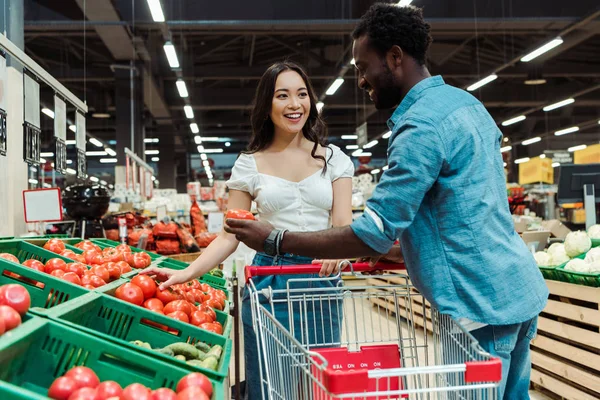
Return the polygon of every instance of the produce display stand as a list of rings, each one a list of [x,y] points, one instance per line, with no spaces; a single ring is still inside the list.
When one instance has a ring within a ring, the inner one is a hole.
[[[0,399],[46,399],[47,390],[56,377],[61,376],[74,366],[84,365],[92,369],[97,374],[101,381],[114,380],[124,387],[132,383],[139,383],[153,389],[164,387],[175,389],[178,381],[190,372],[189,370],[117,344],[57,322],[37,317],[30,317],[20,326],[0,338]],[[213,389],[212,400],[220,400],[225,398],[225,389],[222,382],[211,378]]]

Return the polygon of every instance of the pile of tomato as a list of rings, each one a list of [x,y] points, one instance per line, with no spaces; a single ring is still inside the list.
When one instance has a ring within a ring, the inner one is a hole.
[[[176,387],[176,392],[168,388],[160,388],[153,391],[141,384],[135,383],[129,385],[123,389],[116,381],[101,381],[93,370],[84,366],[78,366],[70,369],[65,375],[58,378],[53,382],[48,391],[48,397],[55,400],[209,400],[213,392],[213,386],[209,379],[201,373],[191,373],[181,378]]]
[[[206,330],[219,334],[223,334],[223,327],[216,319],[215,309],[224,310],[226,295],[222,290],[215,289],[207,284],[203,284],[195,279],[184,284],[176,285],[164,290],[160,290],[154,279],[146,275],[138,275],[129,282],[122,285],[115,291],[115,296],[124,301],[140,306],[183,322],[192,324]],[[162,325],[160,328],[167,329]]]
[[[24,316],[29,309],[31,304],[30,296],[27,290],[23,286],[16,284],[8,284],[6,285],[0,286],[0,336],[20,325],[22,321],[21,317]]]

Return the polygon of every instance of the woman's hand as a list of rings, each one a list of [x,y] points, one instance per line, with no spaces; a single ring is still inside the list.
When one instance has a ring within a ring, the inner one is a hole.
[[[328,276],[333,274],[337,274],[339,271],[339,265],[343,260],[328,260],[316,259],[312,261],[312,265],[317,265],[321,264],[322,267],[319,273],[320,277]]]
[[[182,270],[176,270],[168,268],[160,268],[152,266],[140,271],[139,274],[148,275],[162,282],[159,286],[159,290],[164,290],[168,288],[173,285],[178,284],[185,283],[192,278],[188,276],[186,269]]]

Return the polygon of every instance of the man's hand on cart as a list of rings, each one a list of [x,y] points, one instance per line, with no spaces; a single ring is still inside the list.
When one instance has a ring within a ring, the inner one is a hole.
[[[404,263],[404,259],[402,253],[400,245],[394,245],[387,254],[376,257],[359,258],[356,262],[368,262],[373,269],[378,262],[398,263],[396,264]],[[383,271],[378,271],[378,273],[383,273]]]
[[[330,260],[316,259],[312,261],[312,265],[323,265],[319,273],[319,277],[329,276],[333,274],[337,274],[339,271],[339,267],[340,263],[345,260]]]
[[[190,280],[185,270],[176,270],[168,268],[161,268],[152,266],[140,271],[140,275],[148,275],[162,282],[159,286],[159,290],[164,290],[168,288],[173,285],[178,284],[184,283]]]
[[[232,219],[227,219],[226,224],[224,228],[226,232],[235,235],[237,240],[244,243],[249,247],[259,252],[263,252],[263,246],[266,239],[274,228],[270,223],[252,220]]]

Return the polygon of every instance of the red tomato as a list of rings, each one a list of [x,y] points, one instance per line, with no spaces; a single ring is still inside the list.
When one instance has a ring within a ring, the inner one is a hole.
[[[187,293],[194,297],[194,302],[198,303],[202,303],[204,301],[205,297],[204,293],[201,291],[197,289],[192,289]]]
[[[134,267],[140,269],[148,267],[151,263],[151,259],[149,255],[143,252],[139,252],[141,253],[136,253],[133,258],[134,258]]]
[[[210,398],[202,388],[198,386],[193,386],[183,390],[177,394],[177,400],[209,400]]]
[[[105,381],[100,383],[96,389],[97,393],[96,394],[96,400],[105,400],[111,397],[119,397],[123,390],[121,386],[117,382],[113,381]]]
[[[65,271],[58,269],[53,271],[49,274],[56,277],[61,278],[64,276],[65,272]]]
[[[49,240],[44,244],[43,248],[52,252],[59,254],[63,251],[65,250],[65,246],[64,242],[59,239],[54,238]]]
[[[156,298],[157,298],[162,301],[163,304],[167,304],[173,301],[181,299],[180,298],[180,296],[174,291],[170,288],[168,288],[164,290],[158,290],[157,288],[156,294]]]
[[[4,334],[6,329],[5,327],[5,323],[3,319],[0,316],[0,336]]]
[[[177,385],[176,390],[178,394],[185,389],[192,387],[199,387],[205,392],[208,397],[212,396],[213,390],[212,384],[208,378],[204,374],[197,372],[193,372],[181,378]]]
[[[94,250],[86,250],[83,252],[84,260],[85,258],[85,263],[89,265],[93,265],[102,264],[103,262],[102,254],[101,253]]]
[[[191,315],[192,311],[194,308],[188,301],[182,300],[178,300],[168,303],[164,308],[164,313],[168,315],[176,311],[183,311],[188,317]]]
[[[135,267],[134,254],[135,253],[129,252],[125,252],[123,253],[124,261],[127,262],[130,267]]]
[[[87,387],[83,387],[79,389],[78,389],[69,396],[68,400],[96,400],[96,396],[97,392],[95,388]]]
[[[52,271],[59,269],[59,270],[66,271],[66,265],[67,265],[65,261],[59,258],[52,258],[47,261],[45,265],[45,272],[48,273],[52,273]]]
[[[152,394],[151,390],[147,388],[143,385],[138,383],[134,383],[126,387],[121,394],[120,400],[152,400]]]
[[[115,249],[123,253],[128,252],[126,253],[131,253],[132,251],[130,247],[128,245],[124,244],[121,244],[117,246],[116,245]]]
[[[62,279],[70,282],[77,285],[81,285],[81,280],[77,274],[73,272],[66,272],[62,277]]]
[[[165,313],[167,316],[178,320],[187,323],[189,323],[189,318],[187,314],[186,314],[182,311],[174,311],[174,312],[167,314]]]
[[[223,310],[224,308],[224,304],[220,301],[216,299],[212,298],[209,298],[211,299],[205,301],[203,304],[205,304],[210,307],[214,309]]]
[[[150,310],[154,311],[158,311],[162,312],[164,308],[163,304],[159,299],[155,298],[150,298],[152,299],[147,299],[143,304],[144,307]]]
[[[222,335],[223,334],[223,330],[222,325],[218,322],[214,321],[216,322],[208,323],[204,323],[200,325],[199,324],[199,328]]]
[[[131,266],[125,261],[120,261],[115,264],[121,269],[121,274],[124,274],[132,271]]]
[[[144,295],[144,299],[149,299],[154,297],[156,293],[157,286],[154,280],[150,277],[146,275],[136,275],[131,281],[131,283],[141,288]]]
[[[106,284],[106,281],[105,281],[101,278],[99,276],[95,275],[91,274],[93,275],[89,275],[90,279],[90,284],[95,287],[95,288],[100,287]]]
[[[216,312],[212,308],[205,304],[201,304],[197,306],[197,309],[206,313],[211,317],[212,321],[215,321],[216,319]]]
[[[177,394],[172,390],[168,388],[159,388],[161,389],[154,390],[152,393],[152,400],[177,400]]]
[[[66,266],[65,272],[72,272],[76,274],[77,276],[81,278],[85,273],[87,271],[87,267],[82,263],[76,262],[72,262],[74,263],[68,263]]]
[[[75,253],[71,250],[66,249],[59,253],[61,256],[66,257],[70,259],[75,260],[76,258],[76,253]]]
[[[251,220],[255,220],[255,219],[253,215],[250,211],[239,209],[231,209],[227,211],[226,215],[226,219],[240,219]]]
[[[104,264],[108,271],[109,272],[110,280],[111,281],[115,280],[120,278],[121,274],[121,268],[114,262],[109,262],[105,264]]]
[[[91,268],[92,273],[97,276],[99,277],[106,282],[108,282],[110,278],[110,275],[108,269],[101,265],[96,265]]]
[[[102,250],[102,253],[103,257],[106,262],[115,262],[122,261],[123,257],[122,252],[114,248],[106,248]]]
[[[71,368],[64,376],[74,379],[80,388],[96,388],[100,383],[99,379],[93,370],[87,367],[83,366],[76,366],[78,367]]]
[[[23,262],[22,265],[26,266],[26,267],[34,269],[41,272],[45,272],[45,267],[43,263],[37,260],[33,259],[30,259]]]
[[[86,250],[92,250],[100,253],[102,252],[101,248],[90,241],[89,240],[85,240],[81,242],[80,242],[75,245],[75,247],[79,248],[85,251]]]
[[[63,376],[54,380],[48,391],[48,397],[49,397],[55,400],[68,400],[70,395],[78,389],[77,383],[74,379],[67,377]]]
[[[20,264],[18,258],[11,254],[7,253],[0,253],[0,258],[1,258]]]
[[[195,306],[196,300],[195,296],[192,293],[188,292],[184,292],[183,295],[184,299],[191,303],[194,307]]]
[[[81,263],[85,263],[85,257],[81,254],[76,254],[74,258],[74,260]]]
[[[96,288],[93,285],[89,284],[82,284],[83,287],[89,290],[92,290]]]
[[[84,286],[91,285],[91,276],[89,275],[85,274],[81,277],[81,282],[83,287]]]
[[[13,308],[16,311],[22,316],[27,312],[30,307],[31,303],[30,295],[26,289],[22,286],[18,284],[9,284],[0,286],[0,305],[6,305]]]
[[[199,326],[205,323],[209,323],[213,322],[211,316],[204,312],[196,310],[197,311],[192,312],[190,322],[192,325]]]
[[[208,293],[212,291],[213,289],[211,286],[205,283],[201,283],[203,284],[200,284],[200,290],[201,290],[206,293]]]
[[[143,305],[144,297],[142,289],[137,286],[132,284],[128,282],[120,286],[116,291],[116,297],[124,301],[134,304],[139,305]]]
[[[21,324],[21,316],[16,310],[9,306],[5,305],[0,305],[0,320],[3,320],[4,324],[4,332],[9,331],[13,329]]]

